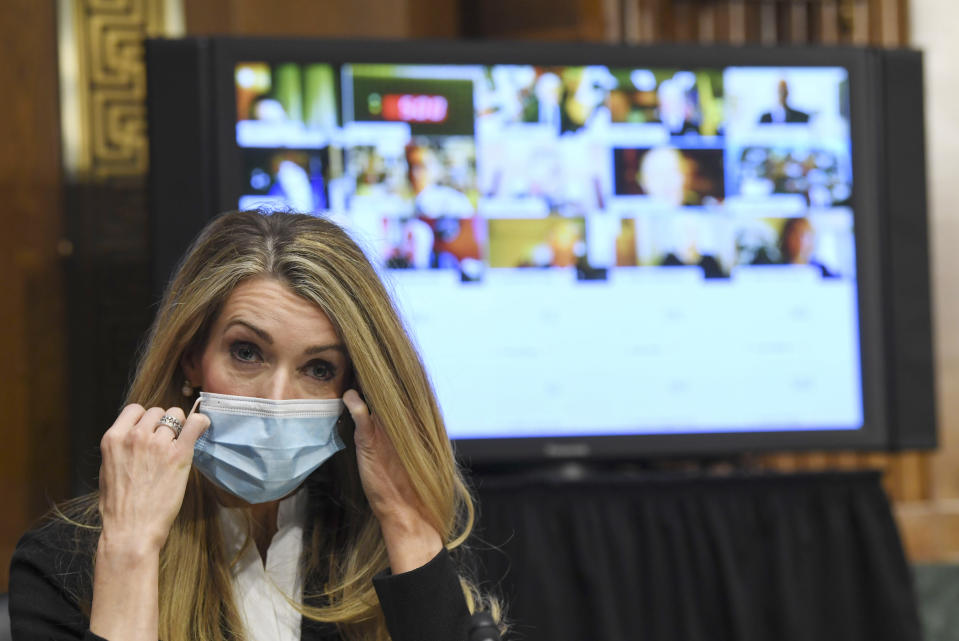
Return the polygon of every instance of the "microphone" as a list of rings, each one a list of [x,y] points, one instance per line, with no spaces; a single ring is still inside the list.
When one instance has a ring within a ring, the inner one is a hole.
[[[471,616],[468,637],[468,641],[501,641],[501,639],[498,628],[492,616],[487,612],[477,612]]]

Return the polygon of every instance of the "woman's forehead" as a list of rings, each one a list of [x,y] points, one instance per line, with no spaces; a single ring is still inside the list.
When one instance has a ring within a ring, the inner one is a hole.
[[[318,335],[337,336],[337,332],[328,316],[319,306],[297,294],[292,288],[277,279],[266,277],[256,277],[241,282],[229,296],[220,312],[217,324],[225,325],[239,318],[255,323],[260,323],[285,333],[305,333],[315,338]]]

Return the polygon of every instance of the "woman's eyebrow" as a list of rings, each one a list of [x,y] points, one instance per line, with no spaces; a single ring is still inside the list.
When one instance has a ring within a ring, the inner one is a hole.
[[[240,325],[247,328],[268,344],[272,345],[274,340],[270,333],[243,319],[235,318],[229,321],[224,329],[227,329],[235,325]],[[310,355],[332,350],[338,351],[345,354],[345,349],[341,343],[331,343],[327,344],[310,346],[303,351],[304,355]]]
[[[303,351],[305,355],[309,355],[331,350],[338,351],[345,354],[345,350],[342,344],[337,343],[332,344],[318,345],[309,347]]]
[[[224,329],[228,329],[235,325],[240,325],[246,327],[267,343],[272,345],[274,341],[271,335],[266,331],[258,327],[247,321],[235,317],[228,322]]]

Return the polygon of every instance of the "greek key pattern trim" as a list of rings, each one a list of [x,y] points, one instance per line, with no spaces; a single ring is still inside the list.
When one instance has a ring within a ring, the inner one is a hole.
[[[182,22],[175,17],[182,14],[182,0],[59,0],[62,132],[64,139],[64,168],[70,178],[94,180],[143,176],[148,170],[148,148],[146,118],[146,77],[143,41],[148,37],[182,35]]]

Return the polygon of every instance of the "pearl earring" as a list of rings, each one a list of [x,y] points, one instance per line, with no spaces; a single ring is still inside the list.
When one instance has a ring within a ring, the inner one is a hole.
[[[194,387],[189,380],[185,380],[181,389],[181,392],[184,397],[191,397],[194,393]]]

